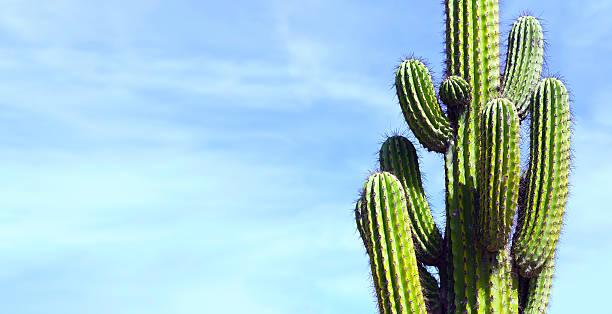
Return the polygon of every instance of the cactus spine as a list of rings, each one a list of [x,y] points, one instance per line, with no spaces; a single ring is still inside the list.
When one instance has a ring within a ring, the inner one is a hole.
[[[498,0],[446,0],[446,78],[440,86],[439,98],[446,106],[446,111],[441,109],[428,69],[419,60],[409,59],[402,62],[396,74],[396,88],[403,115],[416,138],[428,150],[444,154],[446,190],[446,225],[443,237],[434,222],[422,187],[415,147],[407,139],[398,135],[388,138],[380,149],[380,172],[372,175],[367,181],[355,211],[358,229],[369,256],[380,313],[541,313],[545,311],[552,280],[555,252],[567,197],[569,169],[569,102],[567,90],[558,79],[541,78],[543,59],[543,35],[539,22],[531,16],[519,17],[510,31],[504,76],[500,74]],[[520,174],[519,123],[529,114],[531,118],[530,160],[526,173]],[[435,266],[439,273],[439,282],[424,266]]]

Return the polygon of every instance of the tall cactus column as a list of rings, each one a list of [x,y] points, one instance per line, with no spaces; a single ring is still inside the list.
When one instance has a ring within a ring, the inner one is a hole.
[[[445,155],[447,183],[447,235],[451,259],[449,263],[452,270],[450,277],[452,284],[451,290],[450,311],[455,312],[500,312],[505,311],[516,312],[518,302],[515,288],[508,275],[504,273],[509,262],[502,244],[500,254],[489,253],[478,246],[477,225],[480,204],[478,190],[479,182],[478,159],[480,155],[480,113],[490,99],[500,94],[498,5],[497,1],[449,0],[445,2],[447,17],[446,25],[447,39],[446,43],[447,65],[447,74],[463,78],[471,87],[471,100],[458,116],[455,136]],[[507,109],[509,103],[505,101],[500,104],[500,108]],[[483,208],[481,216],[483,223],[487,214]],[[496,110],[487,112],[493,115],[497,114]],[[500,145],[496,140],[492,145]],[[493,160],[494,167],[498,160]],[[495,147],[484,147],[488,150]],[[500,249],[498,243],[496,249]]]
[[[554,257],[567,195],[569,168],[569,102],[566,88],[556,79],[541,79],[543,59],[543,37],[539,22],[534,17],[522,16],[514,24],[508,38],[508,50],[504,76],[500,74],[499,47],[498,0],[446,0],[446,78],[442,83],[437,97],[428,69],[419,60],[407,59],[399,66],[396,77],[396,90],[403,114],[414,135],[426,149],[443,154],[445,162],[446,190],[446,223],[444,237],[434,222],[422,187],[416,150],[407,138],[396,136],[387,138],[380,151],[380,171],[369,178],[356,208],[357,225],[370,259],[380,313],[542,313],[546,309],[554,265]],[[529,166],[526,173],[520,175],[519,124],[527,115],[531,115],[531,145]],[[439,282],[426,270],[424,264],[438,268]],[[447,106],[443,112],[438,99]],[[517,225],[513,225],[515,215],[519,215]]]

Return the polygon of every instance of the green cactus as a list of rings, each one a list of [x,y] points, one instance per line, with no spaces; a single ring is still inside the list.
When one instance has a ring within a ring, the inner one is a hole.
[[[498,0],[446,0],[446,78],[440,86],[439,98],[447,110],[441,109],[428,69],[419,60],[409,59],[402,62],[396,74],[396,88],[403,115],[416,138],[426,149],[443,154],[445,161],[446,189],[446,223],[444,237],[434,222],[421,182],[416,150],[409,140],[401,136],[388,137],[380,149],[380,172],[373,174],[367,181],[355,210],[358,229],[369,257],[380,313],[543,313],[546,308],[552,280],[555,253],[568,192],[570,123],[568,91],[558,79],[541,78],[543,59],[543,35],[539,22],[531,16],[522,16],[514,23],[508,38],[508,50],[503,77],[500,72],[498,10]],[[531,118],[529,166],[524,174],[520,174],[519,125],[529,114]],[[439,281],[430,273],[424,265],[438,268]]]

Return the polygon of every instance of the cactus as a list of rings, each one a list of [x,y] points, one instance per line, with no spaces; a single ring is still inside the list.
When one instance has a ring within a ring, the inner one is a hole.
[[[555,254],[568,191],[570,147],[569,102],[567,89],[558,79],[541,77],[543,58],[543,34],[538,19],[523,15],[514,24],[508,37],[508,49],[503,76],[500,71],[499,50],[498,0],[446,0],[446,76],[439,88],[438,98],[427,67],[417,59],[406,59],[398,68],[395,80],[397,95],[405,120],[416,138],[427,150],[443,154],[446,180],[446,225],[443,237],[434,221],[422,186],[416,150],[408,139],[398,135],[387,138],[380,150],[380,171],[369,176],[355,210],[358,230],[368,254],[380,313],[541,313],[545,311],[551,286]],[[520,124],[529,115],[531,120],[529,165],[524,173],[520,174],[519,133]],[[425,265],[437,268],[439,280],[429,272]],[[444,111],[439,100],[446,106]]]

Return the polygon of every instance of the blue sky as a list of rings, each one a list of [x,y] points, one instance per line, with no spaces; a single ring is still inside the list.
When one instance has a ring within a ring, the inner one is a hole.
[[[376,151],[386,132],[407,130],[392,88],[394,69],[402,57],[413,53],[428,60],[437,83],[441,80],[443,56],[443,9],[438,1],[378,1],[318,0],[214,1],[8,1],[0,12],[0,172],[0,239],[0,302],[4,313],[149,313],[375,313],[367,259],[354,226],[352,204],[369,170],[375,167]],[[502,41],[514,19],[526,9],[543,21],[547,43],[546,75],[562,74],[572,93],[575,124],[572,187],[559,252],[550,313],[601,313],[612,277],[607,265],[612,256],[612,214],[609,210],[612,145],[611,105],[612,0],[518,1],[501,4]],[[444,189],[441,156],[421,151],[421,167],[426,177],[425,185],[437,220],[442,220]]]

